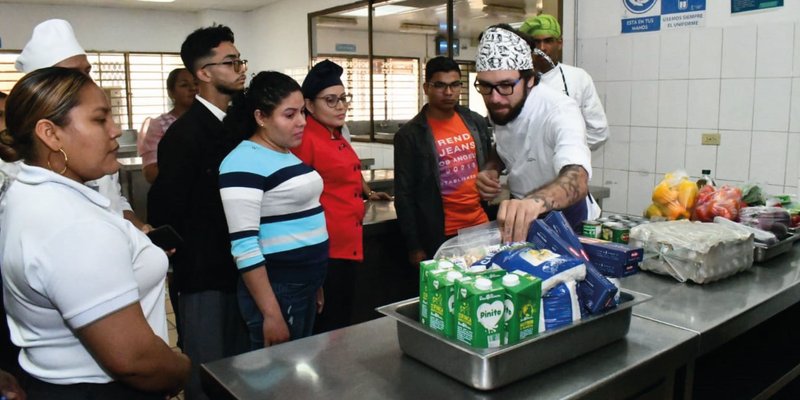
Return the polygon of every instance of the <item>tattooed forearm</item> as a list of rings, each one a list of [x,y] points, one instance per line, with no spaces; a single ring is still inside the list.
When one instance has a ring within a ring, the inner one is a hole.
[[[563,168],[554,180],[540,188],[533,191],[526,196],[526,198],[541,201],[547,211],[555,209],[562,209],[576,203],[587,195],[588,191],[588,174],[582,166],[576,165],[568,165]]]

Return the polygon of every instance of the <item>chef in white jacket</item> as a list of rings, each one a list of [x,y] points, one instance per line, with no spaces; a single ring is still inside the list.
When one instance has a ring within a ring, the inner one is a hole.
[[[533,44],[548,56],[552,64],[540,68],[537,62],[536,69],[544,72],[541,77],[541,82],[565,94],[577,102],[586,125],[587,142],[591,150],[595,150],[600,147],[608,140],[609,132],[607,118],[591,77],[585,70],[558,62],[562,47],[561,27],[555,17],[545,14],[534,17],[527,19],[519,29],[523,33],[530,35],[533,39]]]
[[[39,69],[53,66],[76,69],[88,75],[91,71],[91,67],[84,50],[78,42],[71,26],[67,21],[59,19],[51,19],[41,23],[34,28],[32,36],[15,62],[15,66],[18,71],[26,73]],[[93,181],[86,182],[86,185],[93,188],[103,195],[111,200],[111,207],[145,233],[152,229],[150,225],[143,222],[133,213],[131,205],[126,198],[122,196],[118,172]]]

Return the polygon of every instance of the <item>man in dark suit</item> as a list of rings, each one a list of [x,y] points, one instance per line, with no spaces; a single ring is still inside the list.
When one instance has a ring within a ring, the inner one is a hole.
[[[232,96],[244,90],[246,66],[234,44],[234,35],[228,27],[218,25],[197,30],[188,36],[182,45],[181,56],[186,68],[193,73],[198,83],[199,94],[190,109],[168,129],[158,147],[159,174],[148,194],[148,213],[153,226],[169,224],[182,236],[184,242],[177,248],[172,260],[174,268],[174,282],[179,292],[179,310],[183,350],[193,361],[192,377],[186,389],[186,399],[206,399],[200,387],[197,367],[202,363],[241,353],[247,350],[247,332],[237,305],[236,292],[238,273],[232,257],[226,221],[219,193],[218,180],[219,164],[233,147],[222,122]]]

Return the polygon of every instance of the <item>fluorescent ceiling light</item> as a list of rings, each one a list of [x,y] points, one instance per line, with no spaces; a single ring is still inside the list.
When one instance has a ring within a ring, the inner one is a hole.
[[[400,26],[400,30],[404,32],[424,33],[429,34],[437,34],[439,31],[439,27],[440,26],[436,25],[413,23],[403,22]]]
[[[317,18],[316,22],[318,26],[330,26],[334,27],[349,26],[354,26],[358,24],[357,19],[350,17],[321,16]]]
[[[146,2],[163,3],[170,3],[176,1],[174,0],[139,0],[137,1]]]
[[[383,5],[379,6],[376,6],[373,13],[374,17],[379,17],[415,11],[419,10],[419,8],[415,7],[392,5]],[[361,8],[357,9],[338,14],[342,16],[357,17],[368,17],[368,11],[366,7]]]
[[[507,6],[489,5],[485,5],[482,10],[485,14],[489,15],[498,16],[525,16],[526,12],[523,8],[513,7]]]

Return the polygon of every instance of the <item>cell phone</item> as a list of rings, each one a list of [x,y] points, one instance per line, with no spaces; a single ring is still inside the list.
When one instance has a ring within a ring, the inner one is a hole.
[[[177,247],[184,242],[180,235],[169,225],[163,225],[148,232],[147,235],[149,237],[153,244],[165,250],[169,250],[177,248]]]

